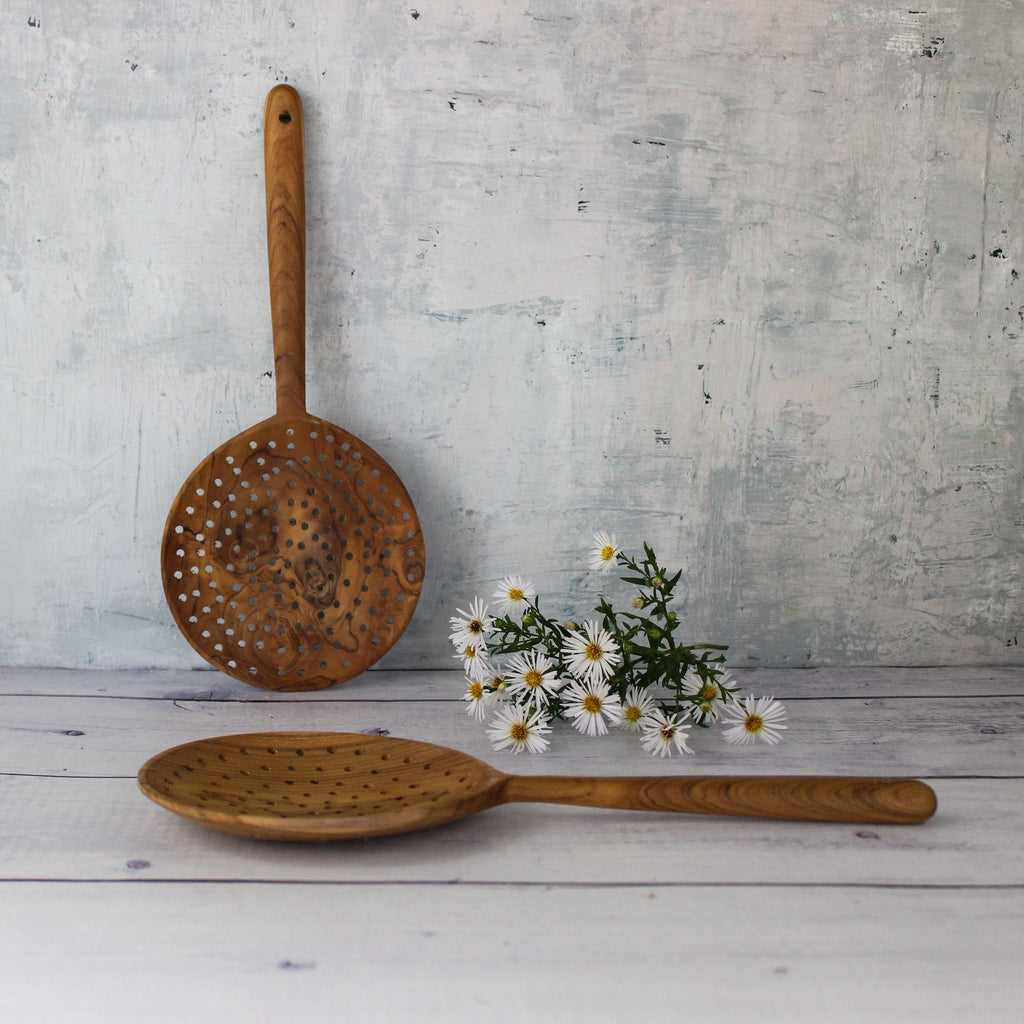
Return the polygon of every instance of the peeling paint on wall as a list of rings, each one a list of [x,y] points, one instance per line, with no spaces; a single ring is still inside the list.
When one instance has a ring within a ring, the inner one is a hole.
[[[612,529],[629,548],[647,541],[686,572],[680,611],[692,637],[730,643],[735,665],[1020,663],[1024,607],[1024,251],[1019,214],[1024,176],[1024,14],[995,0],[924,4],[728,0],[658,4],[564,0],[388,5],[316,0],[300,5],[49,1],[12,0],[0,15],[0,438],[7,475],[0,554],[5,569],[0,664],[106,667],[198,665],[163,604],[157,558],[164,517],[180,483],[207,451],[274,409],[263,215],[261,117],[265,92],[285,78],[302,90],[307,107],[309,407],[363,437],[390,461],[415,498],[428,542],[428,582],[412,627],[381,667],[450,666],[446,621],[454,606],[514,570],[534,579],[554,611],[580,617],[598,595],[581,558],[594,529]]]

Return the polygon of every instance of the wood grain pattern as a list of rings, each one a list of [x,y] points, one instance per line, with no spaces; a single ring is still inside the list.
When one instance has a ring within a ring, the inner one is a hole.
[[[541,801],[595,807],[768,818],[788,820],[899,824],[916,824],[928,820],[936,810],[936,795],[926,783],[910,779],[855,777],[791,776],[590,777],[534,776],[513,776],[508,779],[502,794],[505,801]]]
[[[233,841],[225,834],[181,819],[139,793],[135,770],[127,777],[112,778],[23,775],[4,778],[3,862],[5,879],[117,880],[133,877],[125,863],[140,859],[150,861],[146,881],[182,879],[443,884],[453,877],[450,852],[459,846],[458,878],[466,883],[500,880],[512,884],[600,884],[771,883],[798,885],[895,885],[911,880],[918,885],[1014,885],[1024,878],[1024,852],[1017,839],[1024,831],[1024,779],[932,779],[940,809],[926,826],[799,825],[779,820],[616,811],[540,803],[511,803],[442,828],[413,832],[388,842],[345,843],[343,857],[334,856],[326,847],[311,857],[303,845],[276,846],[274,856],[261,856],[251,843]],[[601,848],[580,855],[580,835],[599,839]],[[756,862],[749,857],[752,844],[759,850]]]
[[[0,771],[29,771],[40,774],[134,778],[140,765],[157,751],[198,738],[267,730],[268,726],[289,731],[333,730],[413,737],[461,750],[506,770],[561,775],[674,774],[681,770],[717,775],[804,774],[946,777],[969,776],[975,759],[983,758],[989,776],[1011,778],[1020,775],[1021,755],[1016,737],[1024,735],[1024,697],[987,698],[976,686],[966,690],[972,697],[875,701],[867,711],[858,711],[850,700],[825,698],[797,702],[790,710],[799,723],[776,748],[727,746],[710,728],[691,738],[696,752],[692,760],[653,759],[641,751],[634,735],[618,730],[597,741],[566,727],[542,758],[495,754],[482,728],[465,718],[461,699],[463,674],[456,670],[433,674],[382,672],[375,671],[343,686],[301,695],[238,686],[225,676],[223,694],[195,693],[171,676],[162,695],[147,673],[127,673],[119,689],[138,681],[138,695],[117,697],[104,694],[70,696],[66,685],[53,695],[60,712],[54,713],[46,696],[4,695],[1,700]],[[921,734],[912,748],[907,745],[905,727],[912,720]],[[829,748],[815,753],[814,735],[828,734]],[[219,673],[201,672],[190,675],[214,680]],[[109,674],[102,673],[103,686],[112,686]]]
[[[925,822],[936,810],[935,794],[925,783],[906,779],[803,777],[578,777],[506,775],[473,757],[445,747],[406,739],[326,732],[281,732],[218,737],[185,744],[151,758],[139,771],[139,785],[146,795],[172,811],[220,831],[251,837],[304,841],[361,838],[405,832],[446,824],[502,803],[523,801],[574,804],[594,807],[814,821],[909,824]]]
[[[272,1022],[296,1019],[327,1020],[340,1016],[367,1024],[467,1024],[484,1019],[522,1024],[541,1018],[555,1024],[672,1019],[664,984],[636,982],[656,954],[684,958],[698,948],[703,966],[687,970],[685,1002],[700,1007],[699,1021],[780,1024],[885,1022],[1020,1024],[1021,994],[1019,938],[1024,892],[984,889],[727,886],[623,886],[459,884],[456,849],[448,848],[450,877],[442,884],[267,884],[239,882],[0,883],[5,916],[16,923],[0,939],[9,969],[0,1002],[9,1021],[175,1024],[185,1021]],[[344,862],[359,844],[344,851],[297,849],[303,861]],[[507,973],[511,956],[527,990],[515,996],[495,980]],[[239,844],[225,841],[206,860],[211,864]],[[262,860],[293,852],[275,843]],[[566,950],[584,951],[567,967]],[[667,861],[677,856],[663,846],[656,851]],[[580,839],[578,851],[600,844]],[[368,846],[378,853],[393,842]]]
[[[298,698],[243,686],[183,701],[189,686],[214,685],[219,673],[64,672],[51,679],[11,668],[0,672],[1,906],[14,927],[0,930],[6,974],[0,1000],[5,1020],[145,1021],[228,1020],[334,1016],[340,1001],[361,1022],[501,1020],[599,1021],[631,1014],[661,1021],[672,998],[663,985],[623,984],[651,967],[652,950],[700,964],[687,976],[687,999],[713,1020],[924,1021],[955,1024],[977,1019],[1018,1024],[1024,990],[1017,939],[1024,899],[1021,697],[1007,671],[914,671],[913,699],[890,701],[904,672],[886,681],[876,669],[795,673],[787,680],[797,729],[778,747],[749,750],[708,742],[693,759],[649,759],[626,734],[595,740],[571,731],[543,758],[494,754],[462,711],[456,669],[422,689],[424,675],[395,673]],[[927,826],[799,825],[768,820],[605,811],[534,803],[510,804],[439,829],[347,844],[255,843],[178,819],[139,793],[134,775],[150,754],[198,736],[267,729],[374,728],[458,746],[464,740],[501,769],[584,775],[625,772],[857,773],[918,776],[935,785],[941,808]],[[511,957],[530,984],[529,997],[515,1002],[500,983]],[[568,967],[565,950],[589,950]]]
[[[905,701],[920,698],[961,698],[957,712],[983,723],[990,699],[1002,697],[1018,698],[1024,695],[1024,674],[1011,667],[983,666],[976,667],[910,668],[835,667],[830,669],[731,669],[742,691],[750,693],[770,693],[782,700],[810,701],[812,718],[817,724],[821,708],[833,706],[828,702],[845,697]],[[86,673],[70,669],[5,667],[3,671],[8,695],[62,696],[73,690],[78,697],[153,697],[212,701],[237,697],[237,688],[218,672],[174,669],[90,670]],[[386,697],[387,701],[461,698],[462,674],[454,668],[435,670],[387,670]],[[348,686],[343,689],[309,694],[307,700],[346,704],[359,695],[359,686]],[[283,698],[270,691],[246,691],[246,702],[279,701]],[[979,700],[982,714],[968,715]],[[364,679],[362,685],[373,686],[372,680]],[[883,708],[889,705],[874,703],[872,708]],[[777,747],[772,759],[783,752]]]
[[[321,689],[354,677],[376,662],[396,642],[411,618],[423,583],[425,555],[421,528],[409,493],[381,455],[346,431],[307,413],[305,403],[305,214],[303,112],[296,90],[278,85],[267,97],[264,120],[268,251],[278,412],[215,450],[185,481],[167,518],[162,549],[164,592],[178,625],[194,649],[221,671],[258,687],[288,691]]]
[[[305,317],[306,261],[304,116],[300,95],[290,85],[276,86],[267,96],[264,113],[264,137],[268,262],[275,359],[275,377],[278,414],[292,416],[305,413]]]

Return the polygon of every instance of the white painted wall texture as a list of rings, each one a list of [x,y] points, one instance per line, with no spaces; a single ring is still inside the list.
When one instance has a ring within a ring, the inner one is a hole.
[[[688,637],[729,643],[733,665],[1022,663],[1024,657],[1024,244],[1020,214],[1024,167],[1024,8],[1008,0],[769,2],[758,0],[473,0],[469,2],[5,0],[0,8],[0,406],[2,421],[0,664],[200,667],[163,605],[158,556],[165,515],[181,481],[210,449],[274,411],[264,228],[261,117],[266,91],[284,79],[304,93],[307,130],[310,409],[362,437],[386,457],[413,493],[428,540],[428,581],[413,625],[379,667],[451,666],[446,622],[454,607],[516,570],[537,582],[549,611],[582,618],[599,591],[582,566],[593,529],[610,529],[633,551],[646,539],[686,576],[681,612]]]

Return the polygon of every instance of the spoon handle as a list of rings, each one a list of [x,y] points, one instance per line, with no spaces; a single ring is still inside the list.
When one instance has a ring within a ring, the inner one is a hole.
[[[304,125],[302,104],[298,92],[290,86],[279,84],[268,93],[264,113],[264,135],[268,255],[278,415],[295,416],[305,414],[305,188]]]
[[[885,824],[913,824],[928,820],[937,808],[933,789],[918,780],[898,778],[794,776],[589,777],[509,776],[501,793],[500,802],[546,802],[596,807],[830,822],[847,822]]]

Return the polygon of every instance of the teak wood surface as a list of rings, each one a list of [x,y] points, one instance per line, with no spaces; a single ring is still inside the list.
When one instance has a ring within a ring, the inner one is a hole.
[[[512,775],[471,756],[436,744],[400,738],[329,732],[263,732],[219,737],[182,744],[151,759],[138,773],[141,790],[162,806],[217,830],[248,837],[302,841],[363,838],[418,830],[446,824],[507,802],[543,802],[610,809],[724,815],[806,821],[908,824],[925,822],[936,810],[935,794],[925,783],[909,779],[801,776],[588,776]]]
[[[305,411],[305,227],[304,120],[300,96],[291,86],[278,86],[268,95],[264,115],[267,233],[277,401],[277,413],[217,448],[188,477],[168,514],[162,549],[162,574],[165,593],[177,624],[193,648],[213,666],[235,678],[261,688],[292,691],[316,690],[349,680],[373,665],[398,639],[412,617],[423,583],[425,555],[421,526],[408,491],[382,456],[350,433]]]

